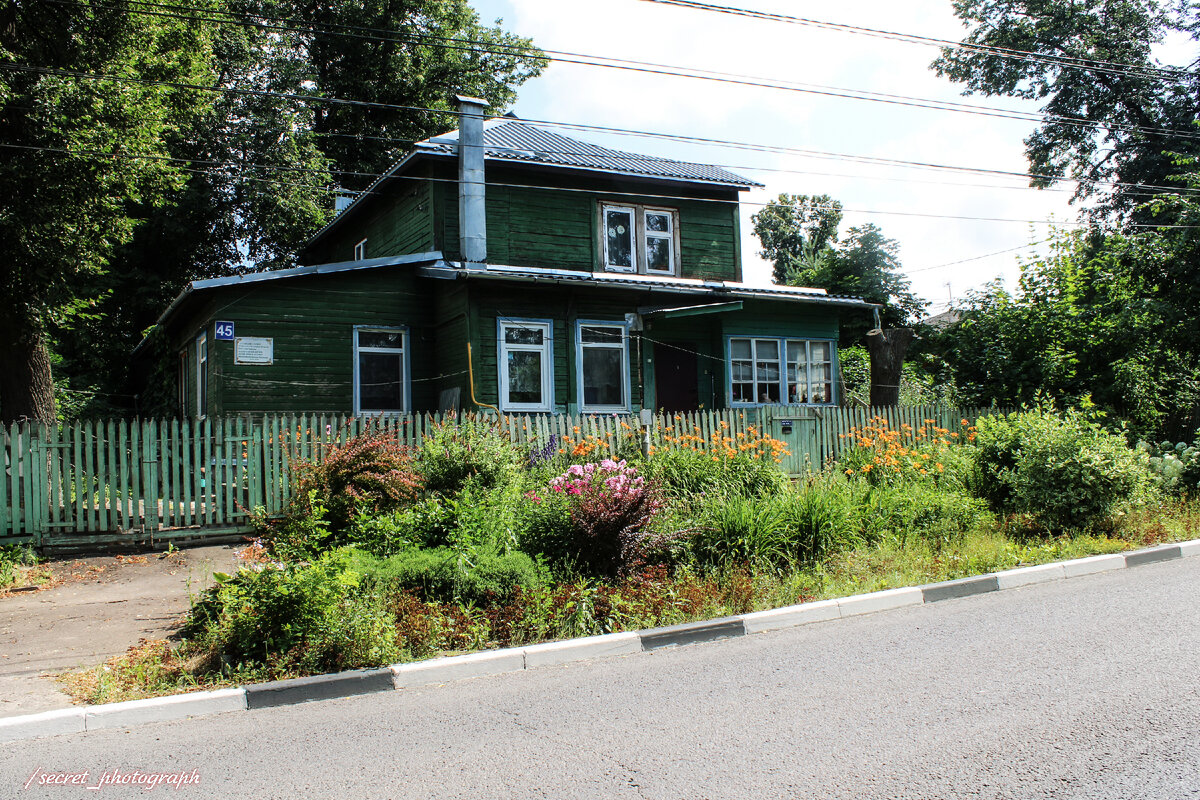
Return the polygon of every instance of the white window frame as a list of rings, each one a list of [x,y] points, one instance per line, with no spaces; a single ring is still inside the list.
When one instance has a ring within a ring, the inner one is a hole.
[[[196,355],[195,359],[196,367],[196,417],[201,420],[207,416],[208,386],[207,376],[208,358],[207,331],[203,331],[196,337]]]
[[[676,212],[671,209],[651,207],[642,207],[641,222],[641,251],[644,255],[645,273],[649,275],[656,275],[671,276],[676,274],[677,270],[676,222],[677,218]],[[651,269],[649,257],[649,243],[652,238],[665,240],[668,244],[668,259],[669,267],[665,270]],[[658,232],[651,232],[645,220],[651,214],[666,216],[669,221],[669,229],[665,234]]]
[[[354,415],[395,416],[411,413],[411,364],[412,358],[408,326],[355,325],[353,329],[353,411]],[[389,353],[400,353],[402,362],[402,375],[403,387],[402,410],[381,409],[364,409],[361,405],[360,364],[359,355],[364,352]],[[364,332],[393,333],[401,333],[401,348],[379,347],[359,347],[359,335]]]
[[[354,245],[354,260],[356,261],[366,259],[366,247],[368,239],[366,237]]]
[[[497,323],[497,352],[499,379],[498,392],[500,410],[506,412],[547,413],[553,412],[554,402],[554,374],[553,321],[548,319],[498,318]],[[542,403],[519,403],[509,401],[508,359],[506,355],[510,352],[537,352],[541,354]],[[543,330],[543,341],[541,345],[510,344],[506,342],[505,329],[510,328],[537,328]]]
[[[602,204],[601,211],[601,232],[605,272],[637,273],[639,262],[638,253],[639,247],[638,224],[639,215],[637,207],[628,205],[608,204]],[[631,227],[630,234],[630,256],[631,264],[628,266],[612,264],[609,255],[607,224],[607,218],[609,211],[623,212],[628,213]]]
[[[599,207],[599,222],[600,246],[604,271],[631,274],[643,274],[659,276],[677,276],[680,272],[679,213],[677,209],[646,205],[600,202]],[[633,229],[631,237],[631,267],[611,264],[608,253],[607,214],[609,210],[629,213]],[[669,237],[659,233],[650,234],[648,238],[664,238],[669,241],[670,259],[670,270],[648,270],[646,215],[651,213],[665,215],[670,219]]]
[[[726,387],[728,402],[731,407],[751,407],[775,404],[771,403],[736,401],[733,394],[733,370],[732,343],[736,340],[746,340],[751,342],[751,358],[752,370],[757,371],[757,341],[772,341],[778,345],[780,367],[779,388],[780,404],[824,407],[838,405],[837,364],[837,340],[820,338],[804,339],[796,337],[780,337],[753,335],[731,335],[726,337]],[[826,344],[829,349],[830,381],[830,396],[826,401],[814,403],[809,400],[802,402],[791,402],[788,392],[788,344],[803,344],[805,348],[805,364],[806,398],[812,398],[813,376],[812,344]],[[757,391],[758,381],[756,376],[754,382]]]
[[[628,346],[629,334],[629,324],[623,321],[601,320],[577,320],[575,327],[575,342],[577,397],[581,413],[595,413],[599,414],[630,413],[631,384]],[[585,348],[604,349],[619,349],[621,354],[622,398],[622,405],[587,405],[585,401],[583,358]],[[620,329],[621,337],[619,345],[607,343],[582,343],[582,331],[583,327],[608,327]]]

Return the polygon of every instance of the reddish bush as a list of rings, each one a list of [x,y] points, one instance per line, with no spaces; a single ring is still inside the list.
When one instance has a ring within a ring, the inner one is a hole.
[[[578,567],[589,574],[607,577],[628,575],[643,565],[650,550],[649,525],[662,506],[658,491],[624,461],[606,460],[598,464],[573,465],[567,472],[551,481],[549,491],[566,495],[570,498],[571,542],[564,543],[567,556],[575,561]]]
[[[317,498],[326,506],[329,523],[334,531],[344,530],[352,517],[359,512],[377,514],[406,505],[416,500],[423,487],[423,480],[414,467],[411,450],[402,445],[387,431],[366,431],[343,443],[331,445],[320,462],[299,462],[292,465],[297,478],[296,497],[302,501],[315,491]]]

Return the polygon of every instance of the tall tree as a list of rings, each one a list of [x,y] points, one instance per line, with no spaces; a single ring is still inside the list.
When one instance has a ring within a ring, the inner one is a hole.
[[[842,204],[827,195],[790,195],[782,192],[779,197],[751,216],[755,234],[762,245],[761,257],[774,263],[773,283],[787,284],[789,273],[803,267],[806,260],[810,266],[828,255],[827,250],[837,241],[838,229],[842,219]]]
[[[481,24],[465,0],[214,0],[213,86],[210,110],[166,142],[172,155],[195,165],[182,187],[159,204],[137,204],[132,211],[139,220],[131,240],[112,254],[113,267],[96,282],[97,303],[54,329],[65,372],[79,388],[114,394],[123,392],[125,357],[169,300],[190,279],[289,265],[297,249],[332,213],[332,196],[338,188],[363,189],[414,142],[456,126],[454,115],[421,109],[455,109],[454,94],[478,94],[500,112],[514,101],[516,87],[543,68],[545,61],[529,40]],[[182,13],[167,6],[152,12],[168,20]],[[93,402],[87,411],[106,411],[107,403]]]
[[[838,244],[841,204],[827,196],[783,195],[752,216],[755,233],[764,247],[760,255],[774,262],[773,274],[776,283],[827,289],[830,293],[855,296],[882,306],[881,321],[884,327],[898,327],[914,322],[928,304],[912,293],[909,280],[902,275],[897,242],[884,236],[878,227],[870,223],[850,228],[845,239]],[[871,318],[845,320],[842,327],[843,344],[860,343],[874,323]]]
[[[1098,212],[1129,218],[1151,193],[1168,190],[1144,187],[1172,187],[1174,168],[1168,152],[1200,154],[1200,131],[1195,124],[1200,107],[1200,60],[1181,67],[1165,66],[1155,58],[1154,49],[1169,33],[1200,36],[1200,15],[1194,2],[1161,2],[1150,0],[1026,0],[998,3],[991,0],[954,0],[954,11],[970,30],[960,46],[946,48],[932,66],[940,74],[965,85],[965,93],[1010,96],[1043,101],[1044,122],[1024,140],[1034,186],[1045,187],[1065,178],[1079,180],[1077,198],[1103,192]],[[1120,182],[1109,191],[1106,183]]]
[[[161,84],[80,78],[72,73],[125,77],[148,76],[157,81],[198,82],[210,80],[210,28],[183,15],[175,19],[139,18],[120,6],[9,1],[0,6],[0,142],[6,153],[0,164],[0,194],[9,199],[0,210],[0,310],[0,418],[50,420],[55,414],[48,327],[57,321],[83,315],[96,301],[94,281],[108,270],[113,249],[131,238],[135,225],[130,205],[155,205],[182,185],[182,171],[169,157],[168,139],[206,109],[206,97],[178,94]]]

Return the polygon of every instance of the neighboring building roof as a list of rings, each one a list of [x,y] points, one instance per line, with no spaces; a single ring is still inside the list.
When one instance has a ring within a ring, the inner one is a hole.
[[[959,321],[961,317],[960,312],[954,309],[949,309],[940,313],[921,320],[919,324],[925,325],[939,330],[950,327]]]
[[[762,186],[756,182],[715,166],[669,159],[610,149],[580,140],[513,118],[496,118],[485,123],[484,136],[485,158],[497,161],[526,162],[594,171],[724,185],[745,188]],[[416,143],[415,148],[452,156],[457,154],[458,130]]]
[[[569,137],[511,117],[501,117],[484,121],[485,161],[501,161],[561,168],[725,187],[744,190],[763,185],[715,166],[686,162],[610,149]],[[412,150],[390,167],[307,241],[305,249],[336,226],[367,198],[374,196],[378,188],[418,156],[457,157],[458,129],[415,143]]]

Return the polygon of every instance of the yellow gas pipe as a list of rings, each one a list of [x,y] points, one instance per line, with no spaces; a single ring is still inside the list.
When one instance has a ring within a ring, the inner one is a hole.
[[[468,360],[468,370],[470,394],[472,403],[478,406],[491,409],[496,412],[497,416],[501,415],[500,410],[495,406],[483,403],[476,399],[474,386],[473,373],[472,346],[470,342],[467,342]]]

